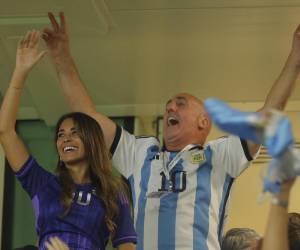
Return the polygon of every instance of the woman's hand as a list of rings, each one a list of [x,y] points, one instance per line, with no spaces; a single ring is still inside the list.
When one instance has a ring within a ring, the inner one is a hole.
[[[16,56],[16,71],[27,74],[34,66],[37,62],[41,60],[46,53],[46,51],[43,51],[39,52],[38,49],[39,44],[41,35],[38,31],[29,31],[25,36],[20,39],[18,46]]]
[[[61,240],[57,237],[51,237],[48,242],[45,243],[47,250],[69,250],[69,247]]]

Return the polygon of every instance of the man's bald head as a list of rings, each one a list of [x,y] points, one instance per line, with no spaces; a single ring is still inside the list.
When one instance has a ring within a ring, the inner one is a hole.
[[[209,133],[211,126],[211,122],[208,114],[205,109],[202,101],[196,97],[188,93],[178,93],[168,101],[166,105],[166,110],[164,116],[164,132],[163,130],[164,139],[167,149],[172,150],[180,150],[184,147],[189,144],[199,144],[203,145]]]

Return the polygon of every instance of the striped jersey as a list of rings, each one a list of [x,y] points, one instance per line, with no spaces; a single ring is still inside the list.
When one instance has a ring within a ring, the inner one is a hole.
[[[137,137],[118,127],[111,150],[113,154],[113,164],[130,182],[132,192],[134,211],[134,222],[138,237],[137,250],[216,250],[220,249],[219,243],[221,238],[227,203],[231,186],[234,180],[249,164],[252,159],[248,151],[246,142],[237,137],[232,136],[220,138],[210,142],[203,148],[199,145],[188,145],[179,152],[171,152],[161,149],[158,140],[154,137]]]

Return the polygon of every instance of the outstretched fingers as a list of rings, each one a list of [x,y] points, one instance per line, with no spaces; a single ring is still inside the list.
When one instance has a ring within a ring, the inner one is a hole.
[[[26,36],[21,37],[20,41],[19,42],[18,47],[19,49],[28,48],[28,47],[30,43],[31,35],[32,37],[31,31],[29,31],[24,35]]]
[[[30,40],[32,35],[31,32],[32,31],[28,31],[25,36],[24,41],[24,47],[27,48],[29,47]]]
[[[34,30],[32,31],[28,31],[25,36],[21,37],[20,41],[19,39],[18,47],[19,49],[30,48],[34,48],[38,46],[40,38],[40,32]]]
[[[63,12],[61,12],[59,13],[60,19],[61,28],[65,33],[66,29],[66,24],[65,17]]]
[[[52,12],[48,12],[48,16],[52,25],[52,26],[55,32],[56,30],[56,33],[59,29],[59,25],[55,18],[54,14]]]
[[[20,49],[24,48],[24,42],[25,44],[24,39],[26,37],[22,36],[19,41],[18,44],[18,49]]]
[[[30,48],[34,48],[37,47],[40,39],[40,33],[37,31],[32,31],[31,34],[29,41],[28,47]]]
[[[300,24],[299,24],[296,29],[294,33],[295,36],[299,38],[300,36]]]

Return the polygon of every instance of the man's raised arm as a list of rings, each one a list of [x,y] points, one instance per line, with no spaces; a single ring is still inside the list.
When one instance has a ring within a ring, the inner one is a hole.
[[[49,18],[52,26],[51,28],[45,28],[43,32],[43,39],[45,40],[49,53],[53,60],[65,97],[72,111],[86,113],[98,121],[103,131],[107,147],[110,148],[114,138],[116,130],[116,124],[106,116],[96,112],[96,108],[81,79],[70,51],[69,38],[64,15],[61,11],[60,16],[60,25],[57,21],[52,13],[48,13]]]
[[[285,108],[287,101],[291,94],[300,71],[300,24],[295,31],[293,37],[293,39],[291,51],[283,68],[278,78],[273,85],[266,99],[263,109],[269,109],[271,108],[281,110]]]
[[[269,109],[273,109],[282,110],[284,109],[289,98],[293,90],[298,76],[300,71],[300,24],[295,31],[293,35],[293,39],[292,46],[290,53],[284,66],[279,76],[273,85],[266,98],[264,105],[260,111],[263,112]],[[253,143],[248,141],[248,146],[249,152],[253,157],[259,149],[259,146]]]

